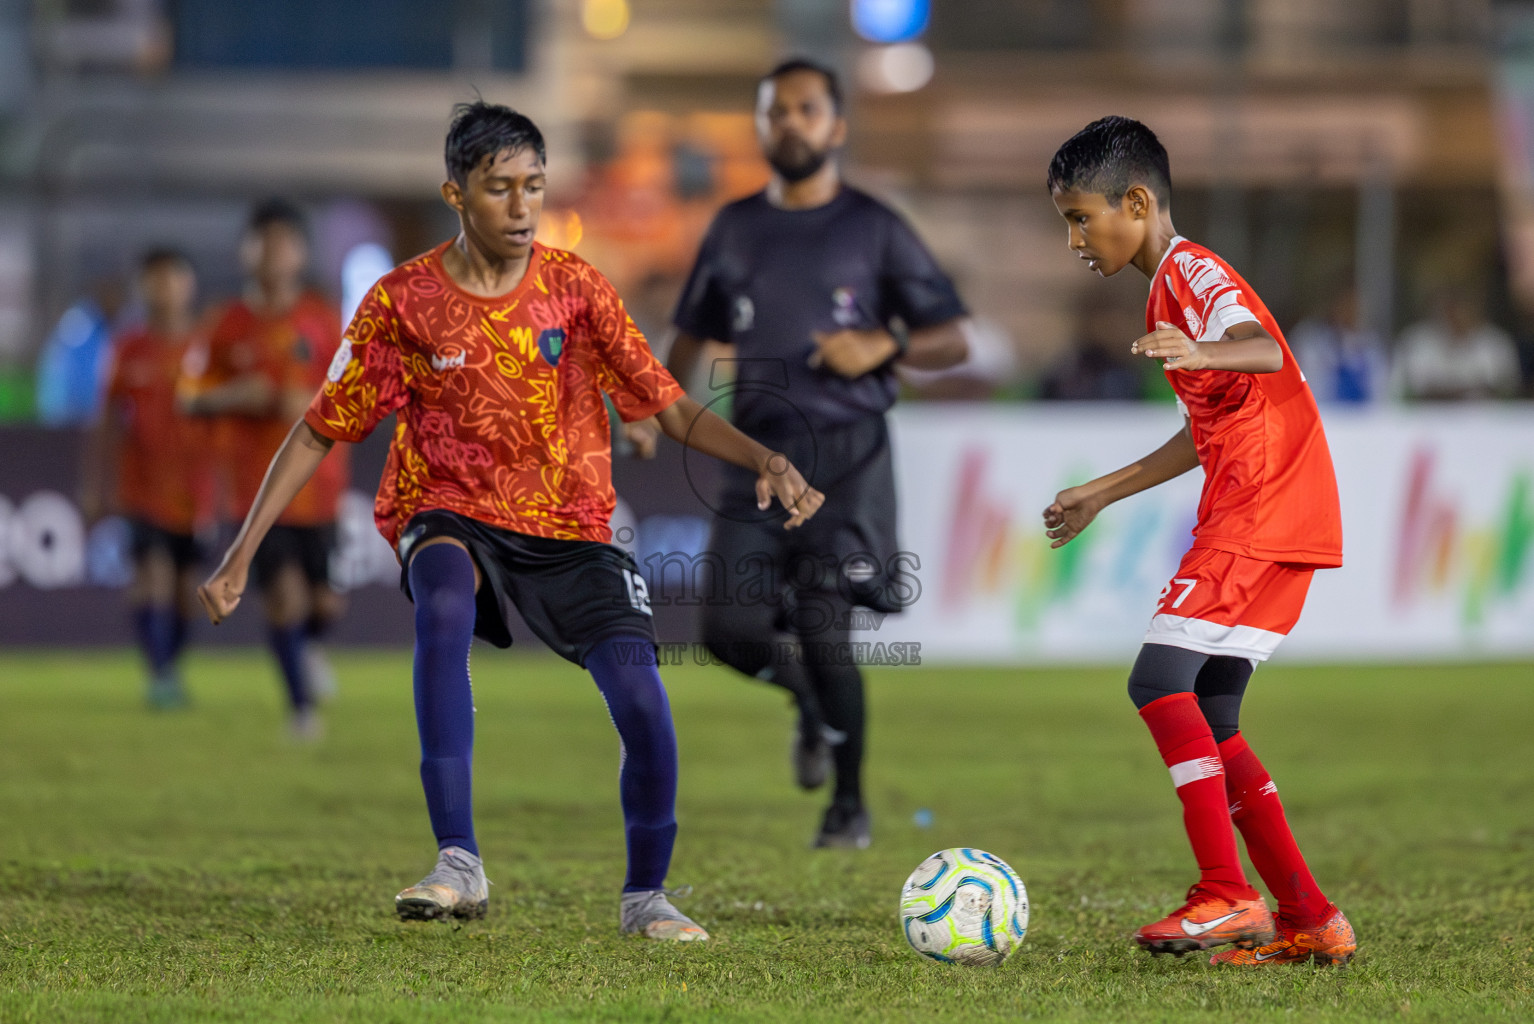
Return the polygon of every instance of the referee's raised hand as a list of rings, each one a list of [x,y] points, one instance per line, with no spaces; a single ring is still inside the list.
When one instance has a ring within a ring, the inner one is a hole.
[[[859,377],[878,368],[899,354],[901,348],[893,335],[881,328],[871,329],[845,329],[833,332],[816,332],[812,335],[817,347],[809,360],[812,367],[824,367],[846,378]]]

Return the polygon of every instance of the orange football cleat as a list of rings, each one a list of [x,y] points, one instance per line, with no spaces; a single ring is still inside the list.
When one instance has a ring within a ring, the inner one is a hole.
[[[1356,939],[1352,926],[1340,910],[1331,905],[1331,912],[1320,925],[1304,930],[1285,925],[1280,919],[1278,934],[1274,941],[1251,949],[1228,950],[1214,955],[1210,963],[1256,966],[1301,963],[1314,959],[1317,963],[1340,966],[1347,964],[1356,950]]]
[[[1250,947],[1273,941],[1276,935],[1273,919],[1263,899],[1233,900],[1217,896],[1195,885],[1188,891],[1186,903],[1166,918],[1138,929],[1134,937],[1136,942],[1154,954],[1169,953],[1180,954],[1230,943]]]

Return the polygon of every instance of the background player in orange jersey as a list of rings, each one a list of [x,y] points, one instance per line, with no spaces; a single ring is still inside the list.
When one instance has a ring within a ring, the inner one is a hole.
[[[308,249],[304,216],[293,204],[271,199],[254,209],[240,251],[248,282],[243,295],[219,313],[186,408],[190,413],[214,418],[216,450],[230,519],[238,522],[249,513],[269,461],[322,382],[341,329],[335,306],[306,285]],[[333,688],[330,670],[314,643],[343,609],[342,599],[330,582],[329,565],[335,544],[338,503],[348,481],[345,451],[325,463],[288,506],[255,555],[254,568],[268,623],[268,639],[287,690],[294,733],[301,738],[314,738],[320,730],[313,703]]]
[[[128,594],[137,640],[149,670],[148,700],[153,708],[180,707],[187,700],[177,665],[195,604],[196,566],[200,556],[196,532],[209,515],[207,480],[207,432],[204,424],[183,417],[177,408],[176,383],[197,336],[195,273],[186,255],[174,249],[157,248],[142,256],[138,281],[147,316],[145,324],[118,337],[108,378],[104,410],[90,444],[82,490],[82,509],[91,522],[112,511],[128,518],[134,575]]]
[[[1103,278],[1132,265],[1151,280],[1144,335],[1130,351],[1162,362],[1186,416],[1186,426],[1158,450],[1125,468],[1060,493],[1043,515],[1054,548],[1070,542],[1105,506],[1201,466],[1206,476],[1192,546],[1161,596],[1128,688],[1167,765],[1184,808],[1184,823],[1202,874],[1181,908],[1136,932],[1136,941],[1153,952],[1184,952],[1233,942],[1238,948],[1214,955],[1214,963],[1261,965],[1309,961],[1344,963],[1356,949],[1352,927],[1318,887],[1292,836],[1273,782],[1238,729],[1240,703],[1255,665],[1269,657],[1300,616],[1313,570],[1341,565],[1341,519],[1333,467],[1314,399],[1275,321],[1250,286],[1216,254],[1176,234],[1170,215],[1170,174],[1166,151],[1148,127],[1124,117],[1093,122],[1059,148],[1046,178],[1056,207],[1069,224],[1069,247]],[[1232,818],[1243,833],[1252,862],[1278,902],[1277,928],[1260,894],[1248,885],[1235,845]]]
[[[399,420],[375,507],[378,528],[398,551],[404,588],[417,609],[414,678],[423,788],[439,852],[435,870],[395,898],[403,919],[483,915],[489,895],[473,827],[470,785],[474,712],[467,660],[474,633],[503,648],[512,642],[505,618],[512,606],[550,648],[591,672],[622,740],[620,794],[629,865],[620,903],[620,929],[664,941],[706,939],[707,933],[670,904],[664,886],[676,833],[677,750],[667,697],[657,671],[647,588],[630,555],[611,545],[611,442],[604,393],[628,423],[654,415],[671,438],[755,472],[758,507],[765,509],[774,495],[788,511],[785,529],[806,522],[823,500],[790,463],[689,399],[651,352],[608,280],[578,256],[534,242],[546,184],[544,139],[529,119],[505,107],[479,102],[458,107],[447,137],[443,199],[460,216],[461,234],[383,276],[355,315],[320,391],[277,454],[243,527],[200,596],[215,623],[235,609],[262,539],[339,441],[358,442],[393,412]]]

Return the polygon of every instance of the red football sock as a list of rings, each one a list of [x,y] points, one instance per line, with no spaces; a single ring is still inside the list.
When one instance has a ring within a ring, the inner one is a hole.
[[[1226,899],[1255,899],[1259,895],[1249,886],[1242,869],[1227,804],[1223,763],[1209,726],[1198,707],[1196,696],[1191,692],[1168,695],[1139,709],[1173,778],[1177,793],[1183,804],[1185,828],[1201,872],[1201,888]]]
[[[1314,927],[1326,919],[1331,904],[1316,883],[1293,837],[1272,779],[1239,732],[1220,744],[1218,749],[1225,766],[1227,791],[1232,819],[1241,831],[1253,864],[1279,904],[1279,913],[1287,923],[1299,928]]]

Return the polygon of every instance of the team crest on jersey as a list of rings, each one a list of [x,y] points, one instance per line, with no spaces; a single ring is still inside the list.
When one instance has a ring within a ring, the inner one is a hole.
[[[754,325],[754,304],[748,296],[742,295],[735,300],[732,321],[732,331],[737,332],[749,331]]]
[[[433,370],[440,374],[452,370],[461,368],[466,365],[466,351],[457,345],[447,345],[441,352],[433,354],[430,360]]]
[[[1203,337],[1205,325],[1200,317],[1192,306],[1185,306],[1183,312],[1187,325],[1189,338],[1199,339]]]
[[[566,334],[563,328],[550,328],[542,331],[538,337],[537,342],[538,349],[548,363],[553,366],[557,366],[565,343]]]
[[[837,325],[843,328],[851,328],[857,326],[860,320],[856,304],[856,293],[851,287],[839,287],[833,291],[833,319]]]
[[[352,347],[349,339],[343,338],[329,366],[326,376],[331,383],[339,383],[343,377],[352,357]]]

